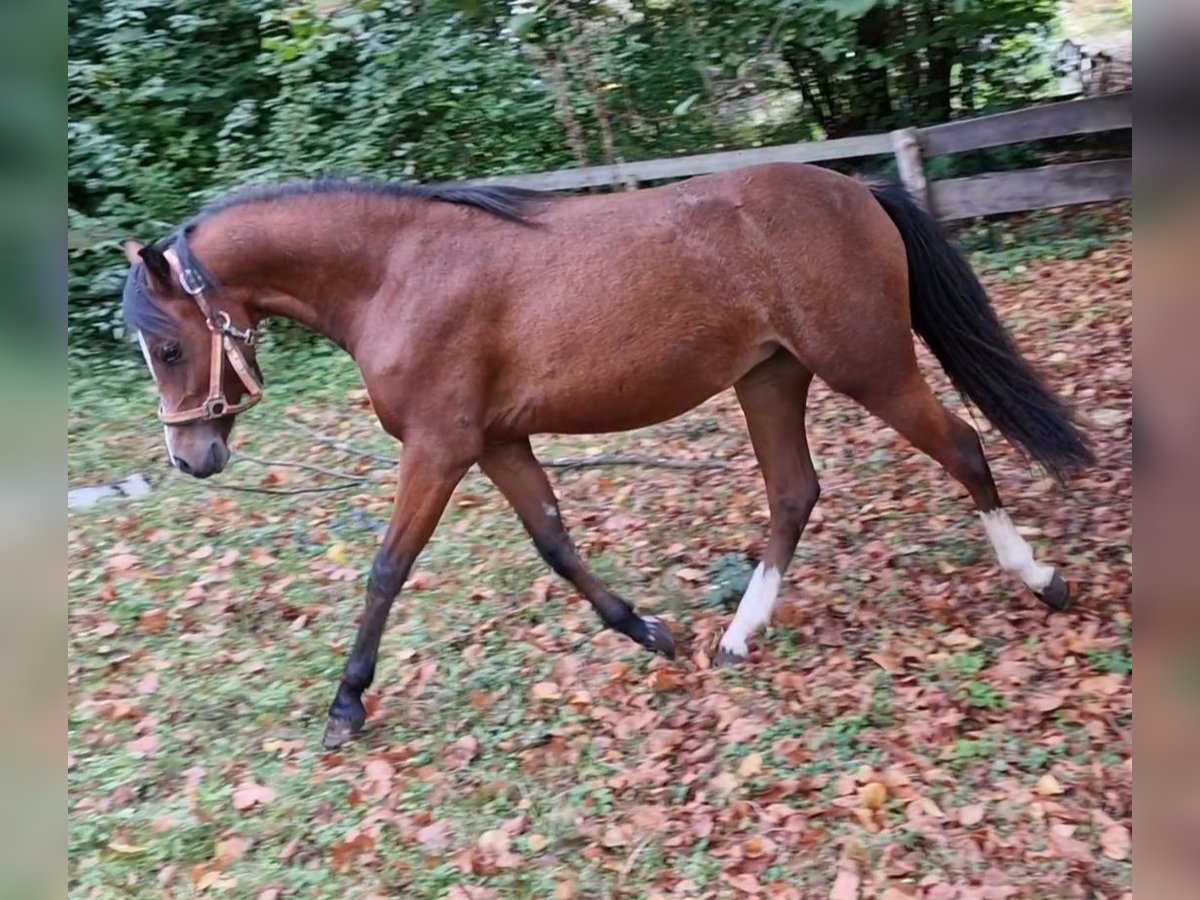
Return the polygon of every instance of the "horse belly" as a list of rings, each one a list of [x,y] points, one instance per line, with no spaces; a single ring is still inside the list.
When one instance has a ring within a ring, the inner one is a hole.
[[[540,376],[513,393],[521,399],[501,417],[519,433],[598,433],[626,431],[659,423],[677,417],[731,386],[736,380],[775,351],[776,346],[764,344],[747,348],[710,346],[701,347],[660,344],[654,353],[628,352],[617,346],[604,346],[601,353],[581,352],[553,367],[542,368]]]

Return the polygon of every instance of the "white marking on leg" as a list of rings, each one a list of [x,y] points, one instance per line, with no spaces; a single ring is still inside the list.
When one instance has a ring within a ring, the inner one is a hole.
[[[1016,575],[1030,588],[1039,593],[1049,585],[1055,573],[1054,567],[1038,563],[1035,559],[1031,547],[1017,531],[1006,511],[1001,509],[979,513],[981,520],[994,549],[1001,567],[1004,571]]]
[[[720,642],[720,649],[741,657],[748,654],[748,638],[769,622],[778,597],[781,581],[781,572],[774,568],[766,568],[760,562],[739,604],[733,620]]]
[[[545,503],[543,506],[544,513],[547,517],[556,519],[559,518],[559,512],[555,505],[550,503]]]

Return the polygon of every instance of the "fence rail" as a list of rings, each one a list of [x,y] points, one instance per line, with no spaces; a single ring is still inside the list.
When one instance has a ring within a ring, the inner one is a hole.
[[[1132,158],[1066,164],[927,182],[924,158],[1051,138],[1132,129],[1132,91],[1058,102],[923,128],[817,142],[811,142],[512,176],[500,176],[471,180],[471,184],[505,184],[541,190],[573,190],[609,186],[635,187],[641,182],[671,180],[772,162],[824,162],[893,154],[905,186],[942,221],[1132,197]]]

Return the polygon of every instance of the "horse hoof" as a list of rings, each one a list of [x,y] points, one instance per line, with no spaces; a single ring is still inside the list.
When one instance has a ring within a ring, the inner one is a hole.
[[[331,715],[327,720],[322,743],[324,750],[335,750],[342,747],[361,731],[363,726],[362,722],[357,723],[348,719]]]
[[[645,628],[645,636],[642,642],[644,646],[654,652],[660,653],[669,659],[674,659],[676,654],[675,640],[672,633],[666,624],[657,617],[643,617],[642,622]]]
[[[746,661],[746,654],[740,654],[720,646],[714,660],[714,665],[719,668],[732,668],[740,665]]]
[[[1072,599],[1067,585],[1056,570],[1050,582],[1042,592],[1036,592],[1040,600],[1050,608],[1057,611],[1065,610],[1071,605]]]

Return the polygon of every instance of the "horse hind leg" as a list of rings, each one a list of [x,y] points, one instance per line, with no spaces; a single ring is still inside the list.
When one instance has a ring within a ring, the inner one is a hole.
[[[770,621],[784,574],[819,495],[819,485],[807,445],[805,429],[806,397],[813,375],[785,351],[781,351],[739,380],[735,386],[766,486],[770,513],[769,538],[762,558],[719,645],[716,661],[717,665],[734,665],[746,659],[749,638]]]
[[[885,387],[850,394],[872,413],[894,428],[917,448],[935,460],[968,490],[976,506],[986,534],[1004,571],[1017,577],[1049,607],[1061,610],[1071,603],[1067,586],[1054,567],[1038,562],[1031,547],[1019,533],[1003,507],[978,435],[974,429],[944,407],[921,376],[914,359],[910,368],[899,378],[891,379]]]

